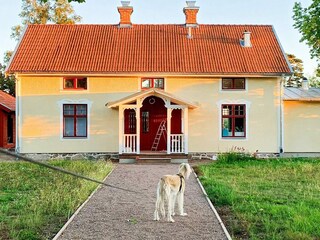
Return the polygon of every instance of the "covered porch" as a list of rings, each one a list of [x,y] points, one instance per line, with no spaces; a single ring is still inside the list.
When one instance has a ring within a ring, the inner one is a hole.
[[[109,108],[118,109],[119,113],[119,155],[148,155],[161,154],[165,155],[178,154],[188,154],[188,117],[189,109],[193,109],[197,107],[196,105],[188,102],[162,90],[154,89],[144,90],[113,102],[105,104]]]

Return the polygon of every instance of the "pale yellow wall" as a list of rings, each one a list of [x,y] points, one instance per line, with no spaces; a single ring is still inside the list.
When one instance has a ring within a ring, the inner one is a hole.
[[[241,91],[221,91],[221,78],[191,79],[193,78],[171,78],[167,80],[167,91],[182,97],[192,102],[200,103],[198,109],[189,110],[189,152],[223,152],[228,151],[233,147],[244,147],[246,151],[253,152],[257,150],[260,152],[279,152],[279,147],[278,121],[279,117],[278,109],[279,105],[279,90],[278,92],[279,81],[275,78],[270,79],[262,78],[251,78],[247,80],[247,90]],[[247,113],[248,121],[247,137],[244,139],[221,139],[220,116],[220,108],[216,103],[230,103],[240,101],[250,103]]]
[[[316,152],[320,152],[320,102],[312,102],[290,101],[284,101],[284,132],[285,130],[284,139],[284,151],[289,153],[300,152],[309,153]]]
[[[67,91],[63,90],[61,77],[22,77],[20,81],[21,83],[21,109],[23,117],[21,120],[21,135],[22,139],[20,148],[20,152],[25,153],[80,152],[118,152],[118,110],[110,109],[105,106],[105,104],[119,99],[137,91],[138,85],[138,78],[108,78],[92,77],[88,78],[88,90],[80,91]],[[62,129],[61,114],[62,114],[60,101],[62,100],[81,103],[85,101],[89,102],[89,123],[88,127],[89,137],[86,139],[64,139],[61,137]]]
[[[105,104],[119,99],[135,92],[139,91],[140,77],[88,77],[88,90],[82,91],[64,91],[62,85],[62,77],[21,77],[21,109],[23,117],[20,122],[22,126],[21,133],[22,138],[20,152],[27,153],[74,152],[118,152],[118,110],[106,108]],[[262,152],[278,152],[279,146],[278,111],[279,103],[278,78],[250,78],[247,82],[247,89],[243,91],[221,91],[221,78],[212,78],[166,77],[165,82],[165,90],[181,98],[199,105],[196,109],[189,110],[189,152],[220,152],[230,150],[233,146],[242,147],[251,152],[258,150]],[[61,110],[58,103],[62,100],[75,101],[88,101],[91,105],[89,112],[89,139],[61,139],[62,128],[61,123]],[[218,102],[239,101],[249,102],[247,138],[243,139],[228,140],[221,139],[220,122]]]

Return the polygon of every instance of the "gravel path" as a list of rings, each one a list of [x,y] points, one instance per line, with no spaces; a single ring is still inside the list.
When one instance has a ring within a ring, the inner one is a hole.
[[[140,192],[141,194],[127,192],[103,186],[96,192],[90,200],[63,232],[59,239],[93,239],[97,240],[104,239],[168,239],[227,239],[214,214],[210,208],[192,172],[186,185],[185,200],[185,211],[189,214],[186,217],[174,216],[175,223],[168,223],[163,219],[158,222],[153,220],[153,215],[156,197],[156,187],[158,182],[162,175],[169,174],[175,174],[178,170],[178,165],[170,164],[148,165],[129,165],[119,164],[110,176],[106,180],[107,183]]]

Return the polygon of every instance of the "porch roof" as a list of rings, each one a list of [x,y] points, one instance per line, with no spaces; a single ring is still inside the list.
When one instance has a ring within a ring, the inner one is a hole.
[[[128,104],[133,102],[140,98],[145,98],[150,96],[154,96],[168,99],[172,102],[179,105],[184,105],[192,109],[197,108],[197,105],[177,97],[174,95],[159,89],[153,88],[152,88],[148,90],[143,90],[125,97],[120,99],[116,101],[107,103],[106,106],[109,108],[117,108],[121,105]]]

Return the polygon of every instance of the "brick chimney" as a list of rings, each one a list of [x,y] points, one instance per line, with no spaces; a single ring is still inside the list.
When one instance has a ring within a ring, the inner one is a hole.
[[[121,1],[122,6],[118,7],[118,11],[120,14],[120,20],[119,27],[122,28],[128,28],[132,27],[131,19],[131,15],[133,11],[133,7],[128,5],[130,4],[130,1]]]
[[[186,27],[196,27],[198,26],[197,19],[197,14],[199,10],[199,7],[195,6],[196,1],[186,1],[187,5],[188,6],[184,8],[183,11],[185,13],[186,19]]]

